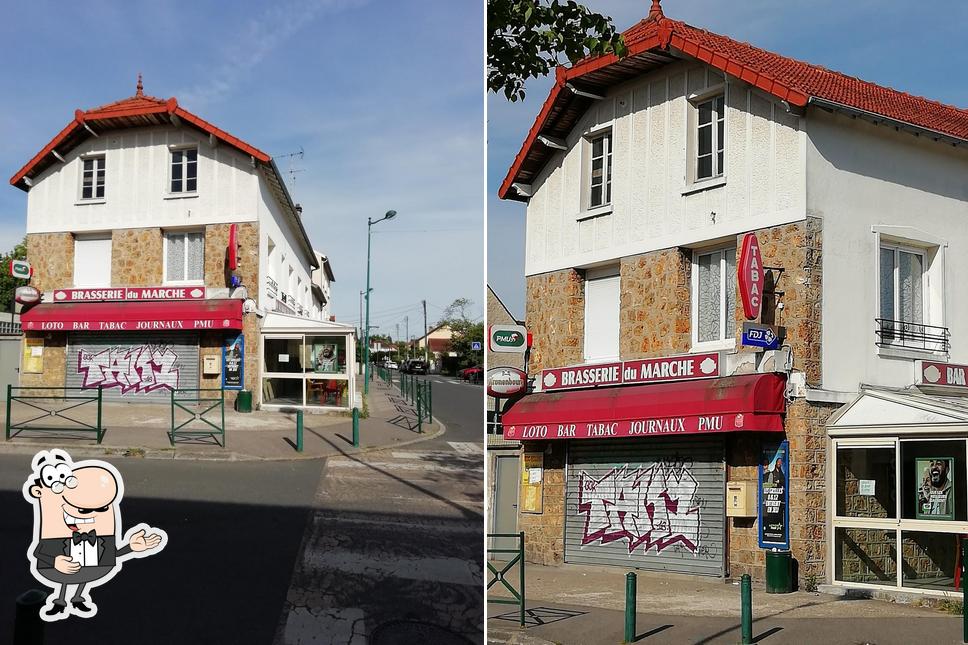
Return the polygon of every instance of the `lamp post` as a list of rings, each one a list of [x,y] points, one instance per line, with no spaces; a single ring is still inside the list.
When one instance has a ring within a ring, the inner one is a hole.
[[[369,330],[370,294],[371,290],[370,286],[371,230],[372,226],[380,221],[387,220],[394,218],[397,214],[395,210],[388,210],[382,218],[374,221],[368,217],[367,265],[367,280],[365,297],[366,307],[366,318],[364,328],[364,394],[368,394],[369,374],[370,370],[369,349]]]

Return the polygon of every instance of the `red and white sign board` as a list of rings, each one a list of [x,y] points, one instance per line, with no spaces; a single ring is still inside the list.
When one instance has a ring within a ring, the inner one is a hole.
[[[646,359],[542,370],[541,382],[543,391],[548,391],[635,384],[642,384],[719,377],[720,373],[720,358],[718,353],[705,353]]]
[[[917,365],[916,384],[923,386],[944,386],[968,390],[968,365],[946,363],[927,361],[919,361]]]
[[[184,287],[139,287],[55,290],[53,297],[55,303],[66,302],[123,301],[178,300],[191,300],[204,299],[206,295],[206,287],[196,286],[186,286]]]
[[[520,369],[509,367],[499,367],[488,370],[486,377],[486,387],[488,395],[497,398],[506,398],[525,391],[527,388],[528,379],[526,373]]]
[[[758,415],[738,413],[701,416],[688,416],[621,420],[610,422],[504,426],[503,438],[511,440],[572,439],[596,439],[686,434],[702,434],[752,430],[776,432],[783,432],[782,415]]]
[[[763,290],[765,282],[765,278],[759,244],[755,233],[747,233],[744,237],[739,260],[737,266],[739,288],[745,316],[748,320],[753,320],[759,317],[761,311]]]
[[[207,330],[240,329],[242,324],[230,319],[215,320],[211,319],[190,318],[190,319],[156,320],[107,320],[85,321],[30,321],[22,324],[24,329],[32,331],[148,331],[171,330]]]

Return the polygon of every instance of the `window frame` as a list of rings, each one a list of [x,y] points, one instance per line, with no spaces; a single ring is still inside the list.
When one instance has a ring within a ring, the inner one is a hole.
[[[93,153],[79,156],[79,178],[78,203],[102,203],[106,201],[106,153]],[[91,187],[92,193],[92,197],[84,197],[85,181],[85,164],[89,161],[93,162],[92,181]],[[104,181],[101,186],[102,192],[102,196],[97,196],[97,182],[98,162],[100,162],[100,169],[104,174]]]
[[[204,229],[187,229],[185,230],[169,230],[163,231],[163,251],[162,255],[163,263],[163,285],[169,285],[205,286],[205,246],[206,238]],[[168,252],[169,236],[181,236],[185,238],[185,252],[183,260],[185,272],[184,275],[188,276],[188,245],[187,236],[191,234],[201,234],[202,254],[202,259],[201,278],[195,279],[172,280],[168,278]]]
[[[198,172],[200,157],[199,151],[201,147],[196,143],[188,144],[168,145],[168,168],[166,190],[167,195],[173,197],[190,197],[197,196],[199,183]],[[187,171],[189,163],[185,157],[185,153],[190,150],[194,150],[196,154],[194,163],[195,169],[195,190],[187,191],[187,182],[188,180]],[[174,158],[176,153],[182,153],[182,161],[178,164],[182,166],[182,177],[180,180],[184,190],[172,190],[173,176],[173,170],[176,164]]]
[[[926,249],[888,241],[881,239],[878,248],[878,270],[877,309],[878,317],[882,317],[881,304],[881,286],[880,255],[883,250],[893,251],[893,294],[894,306],[891,320],[915,324],[930,325],[929,286],[928,276],[929,272],[928,257]],[[921,304],[922,318],[921,322],[907,321],[901,321],[899,312],[900,302],[900,272],[899,257],[902,252],[919,256],[921,260]]]
[[[104,288],[113,286],[113,236],[111,232],[97,232],[95,233],[78,233],[74,234],[73,258],[71,283],[73,288],[84,289]],[[94,241],[105,241],[106,239],[109,243],[110,251],[107,258],[107,282],[103,284],[88,283],[86,284],[78,284],[77,257],[78,257],[77,246],[79,242]]]
[[[735,316],[737,284],[735,278],[738,257],[735,244],[722,245],[692,250],[691,293],[691,338],[693,351],[726,350],[735,348],[736,340],[736,325]],[[705,341],[699,341],[699,308],[700,303],[699,280],[700,257],[720,253],[720,319],[719,323],[720,339]],[[734,327],[732,336],[726,336],[726,324],[727,320],[726,311],[726,281],[729,275],[733,276],[733,284],[734,294],[733,309]],[[731,249],[734,253],[734,272],[727,271],[726,254]]]
[[[689,191],[722,185],[725,181],[726,153],[726,142],[728,138],[728,125],[726,117],[728,110],[728,84],[721,82],[689,96],[690,113],[688,121],[690,158],[689,163],[689,182],[685,190]],[[712,130],[711,141],[711,175],[699,177],[699,132],[701,125],[699,121],[700,106],[712,102],[711,109],[712,118],[709,126]],[[722,113],[715,111],[715,101],[722,99]],[[717,126],[721,120],[723,125],[723,134],[720,140]],[[723,157],[722,165],[719,163],[718,156],[721,145]]]
[[[586,137],[588,144],[588,161],[587,174],[588,188],[585,201],[585,211],[591,211],[611,206],[612,202],[613,152],[614,147],[611,126],[598,131]],[[602,159],[602,176],[600,185],[601,189],[601,201],[593,204],[592,197],[593,191],[596,186],[593,174],[593,168],[595,159]],[[602,140],[602,153],[599,157],[594,154],[595,143]]]
[[[583,289],[583,322],[582,345],[582,361],[587,364],[606,363],[620,360],[621,352],[621,271],[619,265],[611,266],[585,270]],[[601,283],[605,281],[616,282],[618,286],[618,300],[615,304],[616,308],[616,342],[614,355],[592,357],[588,355],[589,311],[588,284],[596,282]]]

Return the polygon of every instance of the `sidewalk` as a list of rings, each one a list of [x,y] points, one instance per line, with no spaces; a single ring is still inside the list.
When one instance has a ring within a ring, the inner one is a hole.
[[[863,643],[962,643],[962,617],[918,606],[805,592],[766,595],[762,581],[753,581],[753,642],[785,644],[812,643],[846,644]],[[520,630],[516,606],[488,603],[488,643],[512,643],[588,645],[621,643],[624,637],[625,569],[572,565],[550,567],[528,564],[526,568],[526,628]],[[740,584],[727,584],[721,580],[637,570],[637,643],[740,643]],[[498,582],[488,591],[489,597],[507,596]]]
[[[280,460],[309,459],[364,452],[422,441],[440,435],[445,429],[438,423],[423,423],[423,434],[417,432],[415,411],[400,396],[399,391],[378,380],[372,380],[367,405],[369,416],[359,422],[360,448],[352,446],[352,419],[350,413],[304,413],[304,451],[296,452],[296,412],[255,411],[243,414],[225,406],[226,447],[222,448],[206,438],[206,442],[179,440],[174,448],[169,443],[171,412],[170,405],[104,403],[102,409],[103,424],[106,429],[100,445],[96,444],[91,434],[66,431],[53,436],[49,433],[25,431],[7,441],[0,440],[0,453],[32,454],[41,448],[58,447],[66,449],[75,457],[97,457],[107,455],[143,456],[147,458],[213,460]],[[360,393],[363,385],[361,377],[358,381]]]

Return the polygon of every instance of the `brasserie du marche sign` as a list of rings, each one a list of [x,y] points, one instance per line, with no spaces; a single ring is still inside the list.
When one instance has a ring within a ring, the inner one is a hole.
[[[720,373],[720,357],[718,353],[706,353],[676,356],[550,369],[543,370],[541,380],[543,390],[547,391],[664,382],[718,377]]]
[[[187,300],[204,299],[206,295],[205,287],[195,286],[185,287],[140,287],[77,289],[66,289],[54,290],[53,299],[55,303],[62,302],[132,301],[171,300]]]

